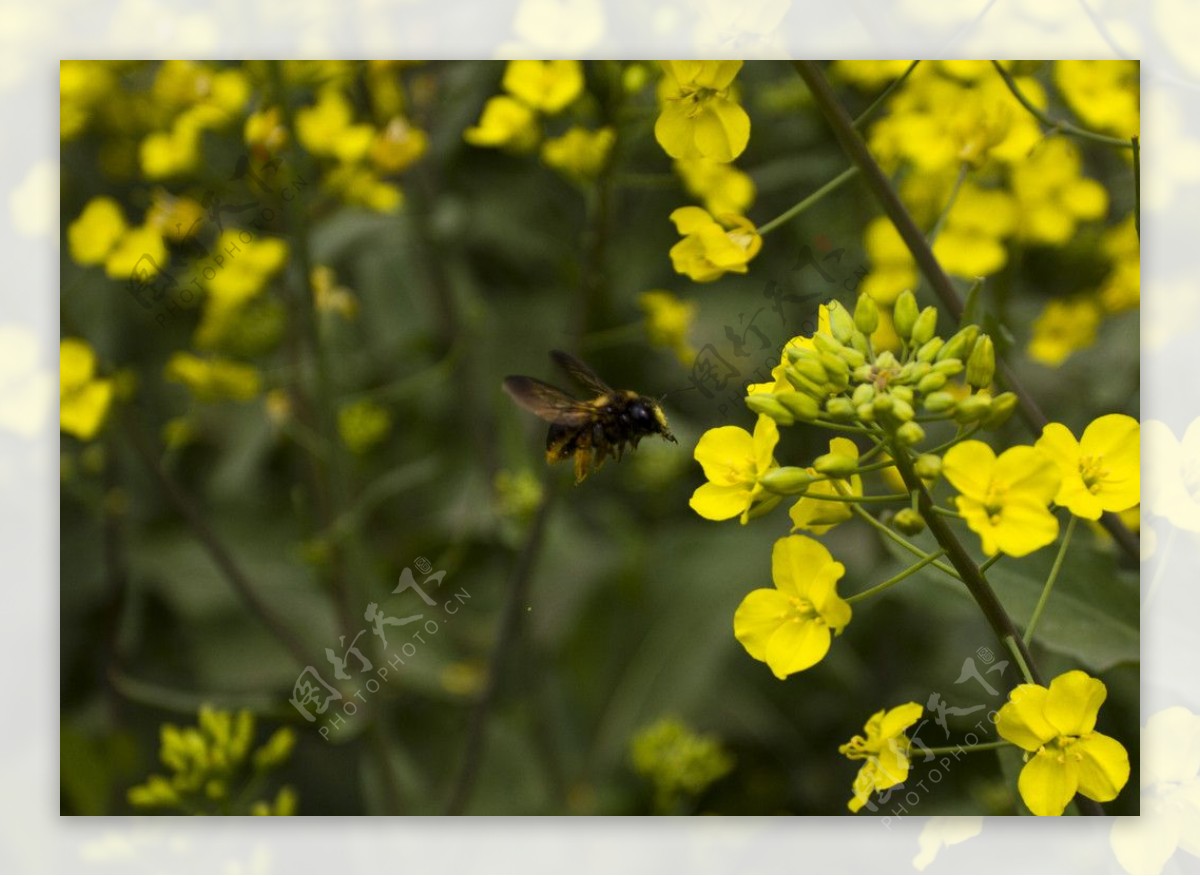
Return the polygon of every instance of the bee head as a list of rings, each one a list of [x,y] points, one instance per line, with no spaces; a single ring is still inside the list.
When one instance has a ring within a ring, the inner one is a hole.
[[[628,412],[632,422],[649,433],[657,433],[662,435],[664,439],[677,443],[668,426],[665,415],[657,402],[647,397],[641,396],[630,405]]]

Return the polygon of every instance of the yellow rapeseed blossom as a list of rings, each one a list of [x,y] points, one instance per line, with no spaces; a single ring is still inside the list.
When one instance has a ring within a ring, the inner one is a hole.
[[[366,157],[376,132],[370,124],[354,124],[353,107],[339,88],[327,87],[319,92],[316,104],[296,111],[295,128],[297,140],[310,152],[315,155],[335,158],[343,162],[353,162]]]
[[[1139,134],[1139,103],[1140,87],[1138,62],[1130,60],[1059,60],[1054,63],[1054,81],[1067,103],[1079,118],[1085,128],[1127,139]]]
[[[697,354],[688,337],[696,316],[697,306],[694,302],[684,301],[667,290],[650,290],[639,295],[639,304],[646,315],[646,331],[650,343],[671,350],[683,365],[690,366]]]
[[[361,400],[343,405],[338,411],[337,422],[339,435],[346,447],[356,454],[363,454],[387,437],[391,429],[391,417],[385,408],[369,400]]]
[[[375,167],[383,173],[400,173],[420,158],[428,148],[428,138],[425,132],[413,126],[403,116],[394,116],[385,127],[376,133],[370,147],[370,158]]]
[[[201,155],[200,142],[203,128],[182,117],[167,130],[150,132],[142,141],[139,148],[139,159],[142,172],[146,178],[154,180],[164,179],[188,173],[199,166]]]
[[[1102,283],[1099,293],[1099,299],[1106,312],[1114,314],[1137,308],[1140,303],[1140,240],[1135,224],[1134,217],[1131,212],[1124,220],[1104,232],[1101,242],[1101,248],[1110,261],[1111,269]]]
[[[261,389],[261,376],[256,368],[219,357],[202,358],[186,352],[174,352],[164,367],[164,375],[166,379],[184,384],[199,402],[216,402],[224,400],[247,401],[257,396]]]
[[[272,155],[280,151],[288,143],[288,131],[283,125],[282,111],[276,105],[258,110],[247,117],[244,127],[244,139],[247,145],[252,147],[263,157]]]
[[[1086,427],[1080,439],[1076,440],[1067,427],[1059,423],[1047,424],[1035,445],[1053,458],[1062,475],[1062,482],[1054,501],[1079,517],[1097,521],[1104,511],[1121,512],[1140,503],[1140,428],[1137,419],[1123,414],[1110,414],[1095,419]]]
[[[86,129],[95,111],[115,89],[117,82],[111,63],[103,61],[62,60],[60,64],[60,138],[65,141],[73,139]]]
[[[107,276],[113,279],[129,280],[137,267],[139,274],[153,275],[163,268],[167,261],[168,254],[162,233],[148,224],[127,231],[118,241],[105,260],[105,271]]]
[[[1017,209],[1015,199],[1007,192],[1000,189],[984,189],[967,181],[961,188],[933,245],[934,254],[948,273],[963,277],[987,276],[995,273],[1006,265],[1008,255],[1003,240],[1013,233],[1017,226]]]
[[[350,163],[340,163],[323,178],[322,185],[347,204],[358,205],[379,213],[392,213],[399,209],[404,200],[402,191],[396,186],[379,178],[376,173],[362,164]]]
[[[873,299],[880,305],[891,306],[900,293],[917,285],[919,274],[912,256],[892,222],[885,215],[873,219],[868,223],[864,235],[865,251],[871,266],[870,273],[863,279],[860,291]]]
[[[575,60],[514,60],[508,62],[502,81],[502,88],[528,106],[549,115],[554,115],[566,108],[582,93],[584,84],[583,68],[580,62]]]
[[[1023,801],[1035,816],[1060,816],[1077,792],[1097,802],[1113,801],[1129,779],[1130,767],[1127,751],[1118,741],[1094,730],[1098,712],[1108,693],[1104,683],[1077,669],[1053,678],[1048,688],[1034,684],[1022,684],[1014,688],[996,717],[996,727],[1000,736],[1025,750],[1026,761],[1018,780],[1018,789]]]
[[[67,234],[68,249],[72,259],[82,265],[102,265],[128,228],[119,204],[110,197],[103,196],[91,199],[77,218],[68,225]]]
[[[224,307],[232,307],[243,303],[261,292],[269,280],[283,268],[289,256],[289,247],[286,241],[278,238],[260,238],[245,230],[226,228],[221,234],[213,251],[223,253],[226,259],[212,278],[205,281],[205,287],[211,299]]]
[[[1065,300],[1054,300],[1047,302],[1041,314],[1033,321],[1032,336],[1025,351],[1031,359],[1047,366],[1056,367],[1066,360],[1072,353],[1090,346],[1094,342],[1101,317],[1099,306],[1093,299],[1081,296]]]
[[[655,137],[667,154],[676,159],[707,158],[724,162],[732,161],[744,151],[749,139],[750,119],[731,94],[731,85],[742,65],[742,61],[661,61],[664,75],[659,92],[662,110],[655,124]]]
[[[90,345],[85,341],[75,338],[65,338],[60,341],[60,430],[84,441],[91,440],[99,431],[105,420],[113,398],[114,388],[113,380],[96,378],[96,356]]]
[[[1060,531],[1058,521],[1047,507],[1058,493],[1062,478],[1054,459],[1043,450],[1028,446],[1012,446],[997,457],[991,447],[981,441],[971,440],[955,445],[944,455],[942,473],[959,492],[954,501],[970,529],[981,537],[983,553],[991,556],[999,552],[1015,557],[1024,556],[1053,542]]]
[[[747,209],[753,204],[756,193],[755,185],[751,178],[731,164],[707,158],[695,158],[675,161],[675,168],[689,193],[703,200],[705,209],[713,215],[730,214],[744,215]]]
[[[801,530],[820,535],[852,517],[852,507],[849,502],[830,500],[826,497],[854,497],[863,495],[861,475],[855,474],[848,479],[819,479],[812,482],[805,493],[788,511],[794,530]],[[829,452],[857,462],[859,454],[857,445],[849,438],[835,437],[829,441]],[[807,472],[817,478],[821,478],[815,468],[809,467]]]
[[[852,618],[852,607],[838,595],[836,585],[846,570],[821,543],[804,536],[792,535],[776,540],[772,552],[773,589],[761,588],[748,593],[736,610],[733,623],[735,636],[752,658],[766,663],[776,677],[780,679],[812,667],[828,653],[834,635],[839,635]]]
[[[584,181],[592,179],[601,172],[606,165],[612,148],[616,140],[616,131],[608,126],[592,131],[574,125],[562,136],[546,140],[541,147],[541,159],[550,167],[573,179]]]
[[[906,781],[910,768],[909,751],[911,743],[905,731],[921,717],[923,709],[919,703],[909,702],[891,709],[877,711],[864,726],[866,737],[858,735],[839,747],[839,752],[852,760],[865,760],[853,784],[854,797],[847,803],[850,812],[858,812],[869,800],[872,793],[889,789]]]
[[[788,352],[789,348],[812,350],[816,348],[812,336],[799,335],[791,339],[785,344],[781,353],[780,364],[772,369],[771,375],[774,382],[753,383],[747,385],[747,394],[789,392],[793,387],[786,377],[785,369],[790,363]],[[830,334],[830,322],[828,306],[822,303],[818,309],[818,325],[813,334]]]
[[[724,426],[708,430],[699,440],[694,451],[694,457],[701,465],[708,482],[696,488],[688,505],[706,520],[726,520],[737,516],[744,525],[756,503],[777,502],[778,497],[766,492],[759,482],[761,477],[777,466],[773,453],[779,438],[778,426],[770,417],[759,415],[753,435],[740,427]]]
[[[501,95],[490,98],[485,104],[478,124],[464,131],[464,140],[471,145],[493,148],[507,148],[517,151],[527,151],[535,146],[540,136],[538,121],[535,111],[522,102],[511,97]]]
[[[1082,175],[1082,160],[1077,146],[1063,135],[1044,140],[1024,161],[1014,166],[1011,172],[1011,188],[1021,210],[1016,236],[1027,242],[1048,245],[1063,245],[1073,237],[1079,222],[1102,219],[1108,207],[1108,194],[1100,183]]]
[[[155,189],[151,206],[146,214],[145,224],[159,233],[168,240],[179,242],[194,236],[205,215],[205,209],[200,203],[190,197],[173,195],[163,189]]]
[[[903,74],[912,62],[908,60],[836,60],[830,66],[830,74],[839,79],[867,91],[875,91],[881,89]]]
[[[746,273],[748,263],[760,252],[762,240],[755,227],[748,219],[731,213],[715,218],[699,207],[682,207],[672,212],[670,218],[683,238],[670,249],[670,255],[675,271],[688,276],[696,282],[708,282],[716,280],[728,272]]]

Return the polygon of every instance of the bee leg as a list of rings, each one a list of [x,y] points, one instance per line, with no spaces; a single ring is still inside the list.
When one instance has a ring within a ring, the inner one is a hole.
[[[581,483],[587,476],[591,459],[591,448],[581,447],[576,450],[574,458],[575,482],[577,484]]]

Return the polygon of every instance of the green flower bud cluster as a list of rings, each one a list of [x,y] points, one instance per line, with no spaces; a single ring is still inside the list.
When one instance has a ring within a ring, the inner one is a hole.
[[[153,774],[142,784],[129,789],[127,799],[133,807],[147,809],[173,809],[190,814],[247,814],[290,815],[295,813],[295,793],[289,788],[282,788],[273,803],[258,801],[251,804],[248,811],[233,811],[232,804],[247,783],[279,767],[288,760],[295,742],[295,733],[289,728],[280,728],[260,747],[251,753],[255,730],[254,716],[246,709],[234,714],[202,705],[198,717],[198,726],[181,728],[165,723],[160,729],[160,760],[171,772],[171,777]]]
[[[699,795],[713,783],[731,771],[734,765],[733,758],[715,737],[697,733],[677,719],[664,718],[638,731],[631,741],[631,758],[635,770],[651,781],[655,789],[655,807],[660,814],[672,814],[680,802]]]
[[[990,429],[999,425],[1014,411],[1018,398],[1009,392],[993,397],[989,391],[995,371],[995,351],[992,339],[975,325],[966,325],[947,340],[937,335],[937,308],[930,306],[919,309],[912,291],[904,291],[893,306],[893,325],[903,344],[900,357],[890,351],[875,353],[868,338],[880,326],[877,306],[869,296],[861,295],[852,313],[836,301],[828,302],[829,331],[813,334],[811,346],[789,345],[784,373],[791,390],[747,395],[746,404],[752,411],[769,416],[781,425],[819,420],[844,424],[877,424],[893,435],[899,446],[914,447],[925,439],[925,429],[917,420],[946,419],[963,424],[978,423]],[[790,483],[779,491],[793,494],[798,487]]]

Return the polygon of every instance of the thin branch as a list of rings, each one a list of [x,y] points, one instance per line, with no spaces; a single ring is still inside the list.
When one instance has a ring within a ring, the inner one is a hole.
[[[993,60],[992,64],[1004,81],[1008,89],[1021,105],[1044,126],[1052,131],[1058,131],[1106,145],[1130,149],[1131,144],[1129,140],[1096,133],[1062,120],[1053,119],[1035,105],[1023,94],[1010,73],[1003,68],[999,61]]]

